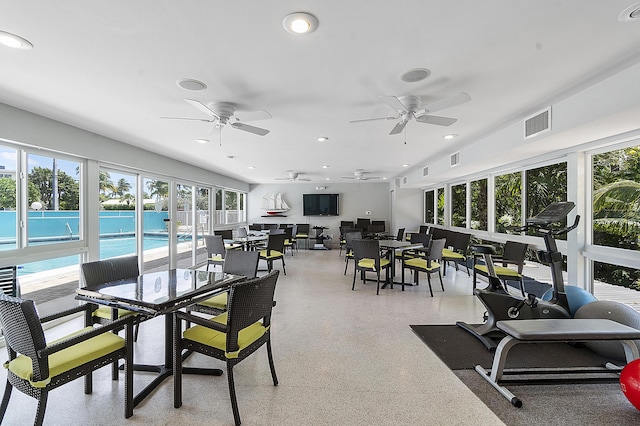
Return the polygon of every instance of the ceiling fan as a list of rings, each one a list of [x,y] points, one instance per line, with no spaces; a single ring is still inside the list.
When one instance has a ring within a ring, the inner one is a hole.
[[[296,172],[290,170],[286,172],[288,172],[288,176],[284,178],[275,178],[275,180],[279,180],[298,181],[312,181],[310,180],[312,179],[308,178],[301,177],[302,173]]]
[[[416,96],[404,96],[400,97],[390,96],[382,96],[380,97],[384,102],[397,111],[397,116],[353,120],[349,122],[351,123],[381,120],[399,120],[389,134],[394,135],[402,132],[409,121],[413,118],[420,123],[448,126],[456,122],[456,118],[428,115],[431,113],[470,101],[471,97],[466,93],[463,93],[428,104],[422,104],[420,97]]]
[[[165,119],[189,120],[213,123],[215,128],[221,128],[227,124],[236,129],[262,136],[268,135],[269,130],[246,124],[245,121],[252,121],[272,118],[268,112],[263,110],[259,111],[241,113],[242,119],[236,115],[237,105],[229,102],[223,102],[211,103],[206,105],[200,101],[189,99],[183,99],[188,103],[212,118],[207,119],[175,117],[161,117]]]
[[[365,174],[370,172],[366,172],[362,169],[356,169],[354,172],[353,176],[342,176],[343,179],[367,180],[378,179],[380,179],[380,177],[374,176],[368,176]]]

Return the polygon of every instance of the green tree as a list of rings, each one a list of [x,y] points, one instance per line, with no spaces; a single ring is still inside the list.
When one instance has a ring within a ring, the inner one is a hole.
[[[16,202],[16,181],[12,178],[4,177],[0,179],[0,209],[15,210],[17,205]],[[36,201],[40,201],[40,194],[36,185],[29,181],[28,184],[28,205]]]
[[[62,210],[79,210],[79,183],[63,171],[58,171],[58,192],[59,208]],[[53,209],[53,173],[51,169],[40,167],[34,167],[28,177],[28,181],[36,187],[39,194],[39,199],[47,209]]]
[[[131,184],[124,178],[120,178],[122,179],[119,179],[115,189],[115,193],[122,199],[123,199],[124,195],[128,193],[131,188]]]

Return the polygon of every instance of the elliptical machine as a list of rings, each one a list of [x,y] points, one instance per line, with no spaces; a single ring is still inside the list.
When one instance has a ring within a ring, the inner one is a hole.
[[[551,225],[562,221],[576,205],[572,202],[556,202],[549,205],[539,214],[526,220],[525,226],[514,229],[520,232],[532,229],[543,235],[546,250],[537,252],[538,258],[542,263],[549,264],[551,271],[553,298],[549,301],[542,301],[531,293],[524,297],[510,294],[507,290],[504,283],[496,276],[491,256],[495,253],[495,247],[484,245],[470,247],[483,255],[489,274],[489,285],[483,289],[476,288],[474,293],[486,307],[485,323],[479,326],[474,326],[461,321],[455,324],[468,331],[478,338],[490,351],[496,350],[497,345],[490,337],[491,333],[499,332],[495,322],[503,320],[557,318],[571,318],[562,273],[563,258],[557,247],[555,236],[566,234],[577,227],[580,217],[577,215],[573,225],[554,230]]]

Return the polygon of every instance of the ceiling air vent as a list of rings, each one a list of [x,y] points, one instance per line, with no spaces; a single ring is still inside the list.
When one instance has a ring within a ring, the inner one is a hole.
[[[423,177],[424,177],[428,176],[429,172],[428,167],[429,166],[423,168]]]
[[[459,157],[460,152],[455,152],[457,153],[452,154],[450,158],[450,166],[452,167],[458,165],[460,160]]]
[[[526,139],[551,130],[551,107],[548,108],[530,117],[525,120],[524,132],[524,138]]]
[[[406,176],[402,178],[402,184],[405,185],[408,183],[408,179]]]

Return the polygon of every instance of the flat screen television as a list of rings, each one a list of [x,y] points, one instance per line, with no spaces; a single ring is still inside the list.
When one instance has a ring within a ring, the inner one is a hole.
[[[303,216],[339,216],[339,194],[303,194]]]

